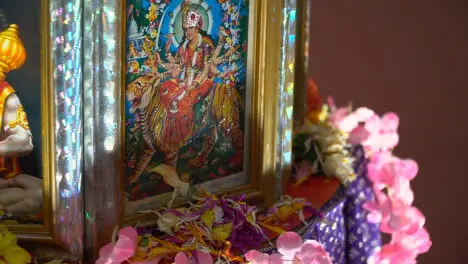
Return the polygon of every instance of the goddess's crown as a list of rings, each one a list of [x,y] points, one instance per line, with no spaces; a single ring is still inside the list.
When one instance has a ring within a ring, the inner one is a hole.
[[[184,24],[184,27],[192,27],[199,26],[200,21],[201,17],[195,10],[188,10],[190,11],[186,12]]]

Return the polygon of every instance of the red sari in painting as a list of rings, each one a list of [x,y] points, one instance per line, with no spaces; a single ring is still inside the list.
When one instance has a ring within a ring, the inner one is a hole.
[[[177,152],[185,145],[192,135],[195,123],[194,116],[194,105],[207,96],[213,85],[213,77],[204,72],[205,66],[211,58],[211,53],[213,49],[213,43],[210,38],[199,35],[198,46],[192,47],[187,41],[182,44],[177,53],[176,60],[182,69],[178,78],[170,78],[161,84],[160,93],[161,102],[167,110],[167,114],[162,133],[161,149],[168,154]]]

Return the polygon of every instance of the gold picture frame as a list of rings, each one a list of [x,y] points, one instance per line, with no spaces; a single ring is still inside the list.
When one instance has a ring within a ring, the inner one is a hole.
[[[54,242],[52,226],[53,226],[53,209],[55,206],[54,198],[56,197],[55,182],[55,161],[51,154],[54,147],[54,115],[53,106],[49,103],[54,100],[51,88],[49,50],[49,36],[48,1],[42,1],[40,10],[41,48],[41,65],[48,65],[41,68],[41,96],[40,100],[41,104],[40,108],[41,114],[42,133],[40,136],[42,143],[42,150],[41,157],[42,161],[43,189],[44,205],[43,203],[44,221],[44,225],[32,225],[6,224],[10,230],[18,234],[18,238],[28,240]],[[21,25],[19,25],[19,34],[21,38]],[[32,136],[38,137],[37,134]],[[14,87],[14,83],[10,84]]]
[[[22,245],[33,252],[40,258],[46,255],[45,259],[60,256],[70,259],[83,259],[83,209],[81,183],[81,147],[76,139],[81,137],[81,129],[82,119],[76,114],[81,112],[81,82],[79,74],[81,67],[81,60],[73,56],[81,51],[81,45],[72,45],[81,39],[80,31],[77,25],[81,25],[81,11],[75,8],[71,8],[57,0],[44,0],[39,3],[40,8],[33,11],[39,12],[40,26],[36,30],[40,30],[40,64],[40,116],[41,127],[39,135],[32,134],[33,138],[40,138],[42,149],[40,153],[43,191],[43,224],[32,225],[24,224],[5,224],[12,232],[16,233]],[[21,37],[21,23],[17,22],[20,39]],[[73,62],[70,68],[67,62]],[[33,123],[40,120],[28,120]],[[11,83],[12,88],[16,85]]]
[[[280,54],[282,43],[282,22],[283,0],[251,0],[249,8],[249,56],[248,77],[251,87],[250,116],[245,118],[250,120],[250,140],[244,145],[250,145],[249,162],[250,168],[248,168],[249,180],[248,184],[219,192],[218,195],[228,195],[245,194],[250,202],[261,207],[271,204],[279,198],[280,194],[282,176],[278,177],[278,166],[277,162],[279,154],[277,133],[276,132],[280,122],[277,118],[279,114],[280,86],[280,70],[282,66],[282,60]],[[145,215],[140,213],[132,216],[125,216],[125,208],[121,214],[123,224],[129,224],[140,223],[149,220]],[[121,27],[122,47],[126,47],[126,36],[127,20],[122,18]],[[126,86],[125,75],[122,73],[121,94],[121,105],[125,105],[125,92]],[[121,128],[122,142],[125,142],[125,119],[122,118],[120,128]],[[126,58],[126,48],[122,48],[121,59]],[[126,72],[127,68],[126,63],[122,63],[122,72]],[[122,189],[125,185],[125,176],[122,172]],[[122,156],[125,157],[125,144],[122,144]],[[122,106],[120,115],[125,116],[125,110]],[[124,0],[122,10],[126,10],[127,4]],[[121,206],[127,206],[124,198]],[[122,164],[121,171],[125,169]]]
[[[125,176],[123,163],[125,159],[125,97],[126,31],[127,1],[110,2],[85,0],[83,4],[83,24],[85,29],[83,33],[83,70],[84,74],[83,91],[83,100],[86,102],[83,107],[84,149],[84,187],[86,191],[85,204],[86,255],[91,263],[97,258],[100,248],[111,240],[117,227],[134,224],[141,225],[154,223],[154,218],[149,213],[125,217]],[[302,14],[302,10],[297,9],[299,0],[249,0],[255,7],[255,11],[250,11],[249,17],[254,23],[249,23],[255,30],[249,31],[252,37],[249,41],[250,46],[255,52],[249,68],[252,83],[256,85],[252,98],[256,98],[249,120],[255,120],[255,126],[250,129],[251,137],[255,139],[256,148],[251,148],[252,152],[251,156],[256,158],[250,170],[256,177],[246,186],[229,190],[222,194],[248,193],[252,204],[267,206],[279,198],[282,192],[281,180],[289,176],[291,163],[291,139],[293,119],[293,104],[295,64],[303,62],[303,56],[296,57],[296,42],[302,42],[302,35],[296,35],[296,12]],[[96,5],[103,7],[95,9]]]

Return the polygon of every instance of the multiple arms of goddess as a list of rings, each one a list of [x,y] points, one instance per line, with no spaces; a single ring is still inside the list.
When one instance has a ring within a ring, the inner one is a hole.
[[[220,29],[218,34],[219,36],[219,41],[217,46],[215,49],[210,65],[210,71],[215,75],[219,74],[224,75],[220,77],[222,77],[226,74],[225,72],[221,73],[218,69],[217,66],[224,61],[226,57],[230,57],[235,51],[236,50],[234,46],[229,49],[225,54],[220,56],[220,52],[221,52],[225,42],[225,37],[222,32],[224,31]]]
[[[211,57],[210,61],[205,61],[204,68],[199,76],[190,87],[189,90],[193,89],[200,85],[207,77],[210,72],[216,75],[219,74],[226,74],[220,72],[216,67],[225,60],[225,57],[231,56],[235,51],[235,47],[231,47],[225,54],[220,56],[222,50],[225,42],[225,37],[220,28],[219,35],[219,41],[214,51],[212,49],[208,49],[210,54],[206,54],[206,51],[204,51],[204,56]],[[166,69],[166,73],[172,74],[172,77],[176,77],[181,70],[180,63],[180,58],[172,56],[173,55],[169,53],[167,56],[167,63],[164,64],[164,68]]]

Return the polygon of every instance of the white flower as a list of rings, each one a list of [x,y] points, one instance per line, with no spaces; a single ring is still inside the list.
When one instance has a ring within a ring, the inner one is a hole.
[[[171,213],[165,213],[158,218],[157,223],[159,230],[165,233],[171,234],[172,232],[172,228],[181,220],[177,216]]]
[[[217,206],[214,209],[214,222],[217,223],[222,223],[223,221],[224,212],[222,208],[223,207]]]
[[[342,153],[345,152],[344,146],[341,144],[320,144],[320,147],[323,152],[328,153],[334,153],[338,152]]]
[[[343,182],[346,183],[350,181],[354,178],[354,171],[352,167],[353,159],[344,154],[336,153],[326,157],[324,160],[323,168],[325,173],[329,176],[334,176],[338,178]]]

